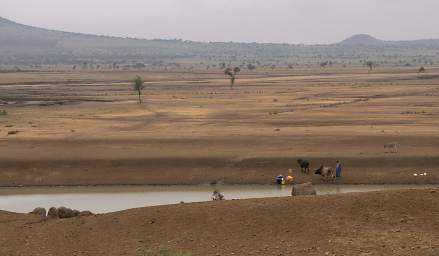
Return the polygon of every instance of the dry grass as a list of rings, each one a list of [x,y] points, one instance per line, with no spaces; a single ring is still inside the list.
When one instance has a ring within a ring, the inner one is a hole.
[[[77,160],[108,160],[121,161],[113,165],[127,170],[131,167],[125,162],[131,159],[141,161],[151,159],[188,159],[192,161],[185,171],[189,173],[200,173],[211,168],[221,171],[236,168],[246,171],[250,177],[252,171],[259,171],[256,159],[250,167],[241,162],[247,159],[263,158],[274,159],[274,164],[264,167],[274,173],[274,168],[294,168],[294,157],[314,158],[332,165],[334,160],[361,159],[361,165],[368,164],[368,170],[374,168],[373,159],[389,159],[382,146],[390,142],[396,142],[400,145],[398,154],[392,158],[386,168],[392,175],[399,172],[407,173],[418,166],[433,169],[435,164],[429,160],[425,164],[422,158],[437,158],[439,142],[439,77],[434,76],[439,70],[431,69],[429,74],[432,79],[421,79],[417,73],[400,70],[380,70],[370,74],[361,70],[313,70],[285,71],[266,74],[262,72],[245,73],[239,74],[234,90],[230,89],[228,79],[221,73],[140,73],[145,80],[144,103],[140,106],[129,82],[137,74],[132,72],[72,73],[15,73],[0,74],[0,96],[9,104],[1,107],[9,114],[0,118],[0,125],[11,125],[21,133],[9,137],[6,130],[0,130],[0,144],[8,145],[7,150],[2,150],[0,160],[8,162],[18,159],[22,161],[46,161],[55,165],[49,168],[63,169],[68,163],[54,164],[58,161]],[[222,159],[229,163],[222,167],[214,162],[200,165],[197,159]],[[402,170],[395,157],[401,158],[410,165]],[[285,166],[276,159],[291,158],[291,165]],[[3,164],[5,171],[13,171],[19,167]],[[29,183],[39,175],[29,172]],[[77,166],[66,168],[70,171],[83,171]],[[162,171],[170,168],[155,164]],[[81,168],[92,170],[95,165]],[[355,168],[361,167],[357,160]],[[375,182],[380,178],[375,175]]]

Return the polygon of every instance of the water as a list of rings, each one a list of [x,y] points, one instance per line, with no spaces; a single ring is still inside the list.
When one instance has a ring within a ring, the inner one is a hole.
[[[196,202],[209,201],[212,193],[216,189],[225,195],[226,199],[241,199],[275,197],[281,197],[290,196],[291,190],[291,186],[249,185],[229,185],[219,186],[196,185],[192,186],[121,186],[75,187],[44,187],[22,188],[0,188],[0,210],[25,213],[37,207],[43,207],[48,208],[54,206],[64,206],[80,210],[89,210],[96,213],[105,213],[140,207],[172,204],[176,204],[182,201],[187,203],[192,202]],[[328,184],[315,186],[319,195],[356,192],[403,189],[422,188],[435,188],[435,185],[340,185]]]

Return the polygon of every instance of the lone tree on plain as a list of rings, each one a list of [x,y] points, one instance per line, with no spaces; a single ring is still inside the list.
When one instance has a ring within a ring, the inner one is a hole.
[[[134,81],[134,90],[138,92],[139,105],[140,104],[142,104],[141,93],[141,91],[145,88],[143,79],[139,76],[137,76]]]
[[[230,68],[225,69],[224,73],[230,77],[230,80],[231,88],[233,88],[235,82],[236,76],[236,75],[242,70],[238,67],[233,68],[233,69],[229,67]]]
[[[368,68],[369,66],[369,72],[373,70],[373,68],[377,65],[375,63],[371,61],[367,61],[365,64]]]
[[[329,62],[327,61],[323,62],[321,62],[320,65],[321,68],[326,68],[328,66]]]
[[[418,73],[425,73],[426,71],[426,70],[423,66],[419,68]]]

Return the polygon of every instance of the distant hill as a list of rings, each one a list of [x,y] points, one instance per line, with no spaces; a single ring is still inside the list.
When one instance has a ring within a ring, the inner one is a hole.
[[[338,44],[342,46],[382,46],[386,44],[386,42],[382,40],[377,39],[369,35],[365,34],[359,34],[350,37],[344,40],[339,43]]]
[[[341,46],[358,47],[386,47],[384,46],[391,47],[409,47],[414,48],[435,47],[439,47],[439,39],[424,39],[409,41],[386,41],[378,39],[366,34],[360,34],[349,37],[337,44]]]
[[[211,65],[215,66],[221,63],[233,63],[244,67],[250,63],[262,66],[282,65],[286,66],[311,65],[329,60],[336,64],[361,64],[364,59],[372,59],[384,64],[389,63],[401,64],[411,61],[416,57],[416,61],[428,63],[438,62],[439,40],[432,39],[428,40],[404,41],[393,42],[380,40],[368,35],[355,35],[339,43],[330,45],[301,45],[261,43],[205,42],[198,42],[178,40],[152,40],[91,35],[50,30],[20,24],[0,17],[0,65],[59,64],[69,64],[74,65],[88,63],[111,64],[116,63],[120,64],[141,63],[161,66],[170,64],[181,63]],[[385,56],[394,56],[398,59],[390,59]]]

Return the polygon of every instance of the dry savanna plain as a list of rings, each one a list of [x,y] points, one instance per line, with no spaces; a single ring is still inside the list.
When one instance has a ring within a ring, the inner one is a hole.
[[[300,174],[296,160],[300,158],[308,160],[314,170],[322,164],[333,166],[338,159],[344,164],[344,177],[336,182],[349,184],[416,183],[439,183],[439,69],[429,69],[427,73],[420,74],[411,69],[383,69],[370,72],[363,69],[332,69],[262,71],[240,73],[232,90],[227,79],[222,72],[133,72],[129,71],[87,72],[38,72],[0,73],[0,110],[5,110],[7,115],[0,115],[0,186],[148,184],[201,184],[215,182],[234,184],[273,184],[273,177],[292,168],[298,182],[311,181],[315,183],[322,182],[318,176]],[[145,79],[145,88],[142,93],[143,104],[139,104],[131,82],[137,74]],[[398,153],[383,147],[390,142],[398,143]],[[427,176],[413,176],[426,171]]]
[[[222,72],[133,72],[129,71],[87,72],[34,72],[0,73],[0,186],[46,186],[164,184],[272,184],[275,176],[292,169],[297,182],[323,183],[319,176],[300,173],[296,160],[300,158],[309,160],[312,171],[321,165],[334,166],[336,159],[344,165],[343,177],[335,183],[350,184],[439,184],[439,69],[429,69],[427,73],[420,74],[410,69],[380,69],[369,72],[363,69],[326,69],[241,72],[233,89]],[[373,192],[323,196],[274,198],[194,203],[133,209],[119,212],[66,219],[43,219],[35,215],[0,212],[0,255],[53,255],[98,256],[207,255],[359,255],[439,255],[439,189],[428,189]],[[143,104],[139,104],[131,81],[139,74],[146,81],[142,96]],[[397,151],[383,148],[387,143],[397,143]]]

